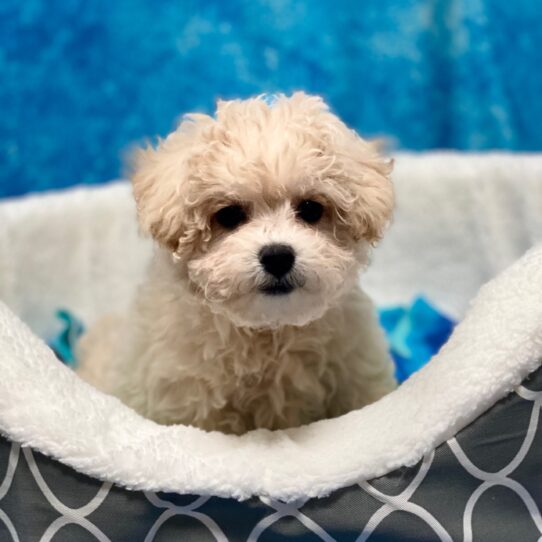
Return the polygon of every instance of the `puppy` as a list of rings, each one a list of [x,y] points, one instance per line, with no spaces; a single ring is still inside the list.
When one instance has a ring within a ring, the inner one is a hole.
[[[187,423],[204,429],[240,434],[255,428],[284,429],[339,415],[373,402],[395,388],[393,369],[372,303],[359,287],[358,274],[367,264],[370,248],[381,236],[390,219],[394,200],[390,178],[391,163],[379,156],[376,147],[345,126],[319,98],[296,92],[291,97],[277,96],[273,104],[263,98],[219,102],[215,118],[200,114],[187,115],[179,127],[156,147],[139,151],[132,178],[140,225],[157,243],[145,284],[140,287],[129,315],[102,320],[82,341],[80,376],[119,398],[142,415],[163,424]]]

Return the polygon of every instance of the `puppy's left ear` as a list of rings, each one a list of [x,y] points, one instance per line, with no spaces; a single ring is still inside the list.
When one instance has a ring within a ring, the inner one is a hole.
[[[348,219],[353,235],[356,240],[364,239],[372,244],[379,242],[391,220],[395,203],[395,196],[390,176],[393,168],[393,161],[383,157],[380,153],[380,142],[367,142],[352,132],[351,150],[345,159],[344,163],[348,186],[353,198],[348,215]]]
[[[350,129],[335,116],[327,112],[323,115],[326,121],[321,130],[326,136],[325,144],[334,159],[332,168],[334,177],[338,180],[335,197],[339,218],[350,231],[353,238],[357,241],[364,239],[373,245],[380,240],[391,219],[395,203],[393,186],[390,177],[394,161],[383,157],[380,151],[381,141],[370,142],[360,137],[355,131]]]
[[[352,237],[358,241],[362,239],[374,244],[381,238],[390,221],[394,207],[394,192],[390,177],[393,166],[392,160],[384,158],[381,153],[382,141],[368,141],[362,138],[353,130],[349,128],[335,115],[331,113],[326,105],[320,98],[306,96],[299,93],[293,96],[300,103],[306,113],[311,119],[312,135],[318,139],[316,146],[320,147],[323,155],[331,158],[327,172],[337,180],[332,197],[337,208],[338,218],[349,230]]]

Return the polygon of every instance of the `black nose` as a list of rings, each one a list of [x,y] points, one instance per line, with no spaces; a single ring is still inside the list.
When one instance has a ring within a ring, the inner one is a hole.
[[[280,278],[287,274],[293,267],[295,260],[295,254],[293,249],[291,246],[283,244],[272,244],[262,247],[259,253],[259,260],[264,269],[269,273],[277,278]]]

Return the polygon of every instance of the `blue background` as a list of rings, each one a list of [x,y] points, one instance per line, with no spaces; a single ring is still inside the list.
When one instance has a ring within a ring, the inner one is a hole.
[[[123,157],[131,146],[150,136],[163,135],[173,128],[180,113],[196,110],[211,112],[216,97],[230,98],[268,92],[302,89],[323,95],[345,121],[365,135],[388,135],[396,148],[422,150],[431,148],[542,150],[542,2],[538,0],[338,0],[330,1],[304,0],[91,0],[0,0],[0,197],[79,183],[103,182],[121,175]]]

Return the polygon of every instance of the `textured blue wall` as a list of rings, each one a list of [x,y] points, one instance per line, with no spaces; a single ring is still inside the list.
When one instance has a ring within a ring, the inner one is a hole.
[[[436,148],[542,150],[542,2],[538,0],[338,0],[332,1],[302,0],[0,0],[0,196],[79,183],[97,183],[113,178],[122,173],[122,156],[131,145],[145,137],[169,132],[180,113],[195,110],[212,111],[215,98],[300,89],[322,94],[349,124],[365,135],[389,135],[397,147],[409,149]]]

